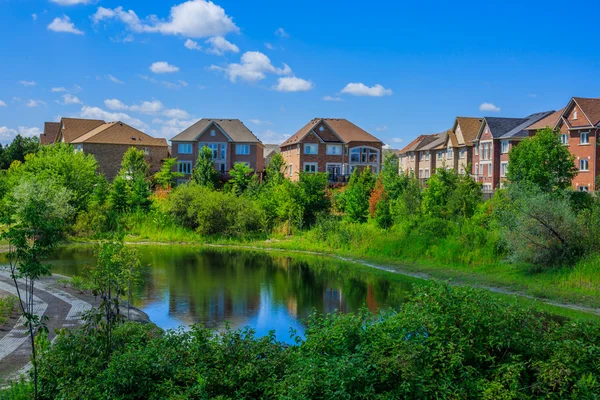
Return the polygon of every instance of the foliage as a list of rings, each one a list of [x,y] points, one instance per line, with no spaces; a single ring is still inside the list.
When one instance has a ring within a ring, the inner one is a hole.
[[[125,153],[123,157],[120,170],[119,175],[130,181],[135,181],[139,179],[143,180],[148,179],[150,167],[148,163],[145,159],[145,154],[143,150],[139,150],[134,147],[130,147]]]
[[[346,196],[346,206],[345,208],[348,220],[352,222],[364,222],[367,220],[369,209],[369,198],[375,184],[375,178],[369,167],[366,167],[360,173],[358,169],[355,169],[351,176],[345,196]]]
[[[179,172],[173,171],[177,164],[177,158],[168,158],[164,160],[160,170],[155,174],[154,179],[159,186],[164,189],[169,189],[174,186],[178,178],[181,178],[185,176],[184,174]]]
[[[130,199],[132,190],[126,178],[122,176],[117,176],[113,182],[112,188],[110,192],[108,200],[110,205],[111,210],[117,213],[124,213],[130,209]]]
[[[399,198],[406,188],[408,184],[409,178],[406,174],[399,174],[399,158],[390,152],[385,155],[381,172],[381,177],[383,185],[391,200],[395,200]]]
[[[285,178],[285,175],[286,163],[283,157],[280,153],[274,153],[271,157],[270,161],[266,168],[266,178],[267,182],[274,185],[278,185],[282,183]]]
[[[569,149],[560,143],[558,136],[551,128],[539,129],[535,136],[524,140],[510,151],[507,178],[510,182],[520,184],[521,186],[532,185],[545,192],[551,192],[570,188],[572,179],[577,175],[578,170],[575,165],[574,158]]]
[[[393,224],[393,218],[391,213],[389,196],[388,196],[387,192],[384,192],[382,197],[377,203],[376,208],[374,214],[374,218],[378,226],[383,229],[389,229]]]
[[[14,310],[17,303],[18,298],[12,295],[9,295],[5,297],[0,297],[0,326],[6,322],[11,315]]]
[[[37,152],[40,146],[38,137],[27,138],[17,134],[12,142],[4,147],[0,143],[0,170],[7,169],[14,161],[18,161],[22,163],[25,161],[25,157],[29,154],[33,154]]]
[[[250,184],[252,179],[253,169],[243,163],[236,163],[233,168],[229,172],[231,178],[229,182],[231,185],[233,192],[239,196],[244,193]]]
[[[236,399],[265,398],[297,399],[362,398],[594,398],[600,391],[598,358],[600,354],[600,324],[570,321],[561,324],[531,308],[524,308],[511,301],[502,301],[483,291],[437,284],[418,289],[410,301],[401,305],[398,312],[384,311],[374,314],[366,310],[353,314],[311,315],[304,338],[296,336],[296,344],[291,346],[279,343],[271,334],[258,339],[251,329],[214,331],[196,326],[189,330],[162,332],[151,325],[123,324],[114,330],[115,344],[107,360],[99,348],[103,335],[93,330],[62,332],[40,362],[41,399],[76,398],[96,399],[113,398],[181,399],[202,398]]]
[[[212,150],[205,146],[200,149],[197,160],[192,172],[192,177],[195,183],[201,186],[212,188],[216,187],[219,177],[219,175],[215,168]]]
[[[383,184],[382,176],[380,175],[377,179],[375,186],[369,198],[369,211],[371,218],[374,218],[378,203],[382,200],[382,198],[387,196],[387,194]]]

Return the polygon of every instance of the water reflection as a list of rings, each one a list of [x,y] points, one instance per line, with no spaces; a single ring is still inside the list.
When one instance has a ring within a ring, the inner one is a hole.
[[[279,340],[289,341],[289,329],[293,328],[302,334],[304,330],[301,322],[314,310],[327,313],[336,311],[351,312],[365,306],[372,310],[396,306],[403,302],[411,287],[408,282],[391,282],[380,274],[339,261],[311,256],[288,256],[258,252],[209,250],[180,246],[139,246],[138,250],[144,266],[143,282],[134,289],[134,305],[146,312],[157,325],[167,329],[197,323],[214,328],[222,327],[227,320],[234,329],[250,325],[261,336],[274,329]],[[53,271],[67,275],[78,275],[83,273],[83,267],[94,262],[93,249],[85,247],[59,249],[53,262]]]

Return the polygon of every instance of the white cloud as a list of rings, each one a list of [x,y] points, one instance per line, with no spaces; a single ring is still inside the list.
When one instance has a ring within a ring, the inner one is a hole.
[[[145,75],[139,75],[140,78],[150,82],[154,84],[159,84],[165,86],[166,88],[173,89],[179,89],[183,87],[188,87],[188,82],[181,80],[176,81],[178,82],[160,81],[152,77]]]
[[[4,101],[0,100],[0,107],[6,107],[7,105]]]
[[[19,126],[18,129],[12,129],[5,126],[0,126],[0,144],[9,144],[14,138],[18,134],[25,137],[29,137],[38,136],[41,132],[40,128]]]
[[[239,79],[250,82],[254,82],[265,79],[267,73],[272,73],[280,75],[288,75],[292,73],[291,68],[285,64],[283,68],[275,68],[271,63],[270,59],[264,54],[258,51],[246,52],[241,56],[241,63],[232,63],[223,68],[213,65],[209,69],[223,71],[230,81],[235,83]]]
[[[134,118],[125,113],[117,112],[114,113],[106,111],[98,107],[84,106],[78,116],[82,118],[99,119],[109,121],[121,121],[126,123],[138,129],[143,130],[148,129],[148,125],[142,121],[136,118]]]
[[[322,100],[327,101],[343,101],[343,99],[339,97],[327,96],[326,96],[322,98],[324,99]]]
[[[224,38],[220,36],[215,36],[217,37],[212,37],[204,41],[212,46],[206,51],[209,53],[218,55],[222,55],[226,52],[231,52],[238,53],[240,49],[236,45],[228,41]]]
[[[77,104],[83,104],[83,102],[77,97],[71,94],[66,94],[62,96],[63,100],[62,104],[61,102],[60,104],[66,105]]]
[[[53,87],[51,91],[54,92],[65,92],[67,91],[66,88],[62,87]]]
[[[349,83],[342,89],[341,93],[348,94],[356,96],[364,96],[379,97],[393,95],[393,90],[384,88],[381,84],[377,84],[371,87],[366,86],[362,83]]]
[[[110,74],[106,75],[107,79],[114,83],[119,84],[124,84],[124,82],[114,76]]]
[[[501,109],[495,105],[491,103],[482,103],[479,107],[479,111],[499,112]]]
[[[160,125],[159,129],[154,131],[155,134],[160,134],[160,135],[169,139],[178,134],[185,129],[186,129],[197,121],[196,119],[179,119],[173,118],[168,120],[164,120],[159,118],[155,118],[152,122],[154,124]]]
[[[40,100],[35,100],[31,99],[27,102],[26,106],[30,108],[38,107],[38,106],[42,105],[46,105],[46,103],[44,101]]]
[[[536,94],[532,93],[528,95],[529,97],[534,98],[537,96]]]
[[[283,77],[278,79],[278,84],[273,88],[277,91],[284,92],[293,92],[308,91],[312,89],[314,84],[310,81],[295,77]]]
[[[392,142],[397,143],[401,143],[405,140],[402,138],[392,138]]]
[[[152,64],[149,68],[152,72],[157,74],[170,73],[178,72],[180,70],[179,67],[175,66],[163,61],[159,62],[156,62]]]
[[[267,42],[264,44],[266,48],[270,50],[274,50],[274,46],[270,43]]]
[[[31,15],[33,20],[33,21],[37,21],[38,15],[37,17],[37,13],[36,15],[35,13]]]
[[[288,38],[289,36],[289,35],[284,29],[280,27],[275,31],[275,35],[282,38]]]
[[[273,123],[272,122],[267,120],[262,120],[258,119],[254,118],[256,119],[250,119],[249,121],[254,124],[257,125],[273,125]]]
[[[80,86],[76,84],[73,87],[73,91],[75,92],[79,92],[83,91],[83,88]]]
[[[122,6],[112,9],[100,7],[92,18],[95,23],[106,20],[115,19],[123,23],[134,32],[152,32],[170,35],[180,35],[195,38],[218,36],[222,36],[232,32],[239,32],[239,28],[235,24],[230,16],[226,14],[224,9],[210,1],[202,0],[190,0],[172,7],[168,20],[160,20],[155,16],[148,17],[146,22],[141,21],[133,10],[124,11]]]
[[[29,87],[37,85],[37,82],[33,81],[28,81],[22,80],[17,83],[19,83],[24,86],[27,87]]]
[[[63,18],[58,17],[53,20],[48,26],[47,28],[52,31],[57,32],[61,32],[70,33],[83,36],[84,32],[76,28],[67,15],[63,15]]]
[[[145,114],[150,114],[150,115],[159,113],[164,107],[161,101],[156,100],[148,101],[144,101],[138,105],[133,105],[129,106],[117,99],[107,99],[103,102],[107,108],[111,110],[121,111],[126,110],[135,112],[139,112]]]
[[[289,136],[290,135],[284,134],[280,134],[276,132],[269,129],[268,129],[263,132],[258,134],[257,135],[262,142],[264,143],[268,143],[279,144],[286,140]]]
[[[186,119],[190,118],[190,117],[189,113],[184,110],[178,109],[166,109],[162,114],[167,117],[169,118],[176,119]]]
[[[74,5],[83,4],[85,5],[90,4],[94,2],[94,0],[50,0],[50,1],[59,5],[66,6],[70,6]]]
[[[387,129],[389,128],[385,125],[381,125],[379,126],[378,126],[374,129],[378,132],[381,132],[389,130]]]
[[[198,45],[198,43],[193,40],[189,39],[188,38],[184,44],[184,46],[190,50],[201,50],[202,48],[202,47]]]

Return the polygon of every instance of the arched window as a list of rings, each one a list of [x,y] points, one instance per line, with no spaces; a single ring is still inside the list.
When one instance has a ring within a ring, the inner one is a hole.
[[[379,163],[379,150],[375,148],[369,147],[363,146],[365,147],[355,147],[350,150],[350,162],[353,163],[366,164],[370,164]]]

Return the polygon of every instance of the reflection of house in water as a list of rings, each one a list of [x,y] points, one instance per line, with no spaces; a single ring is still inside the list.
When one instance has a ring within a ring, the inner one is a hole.
[[[296,297],[294,296],[290,296],[287,300],[286,307],[289,313],[292,317],[297,318],[298,314],[298,302]]]
[[[368,308],[371,312],[376,312],[379,310],[380,306],[375,297],[375,292],[373,289],[373,285],[369,284],[367,289],[366,304]]]
[[[342,312],[347,312],[347,309],[342,292],[341,288],[325,288],[323,295],[323,313],[330,313],[336,310]]]

